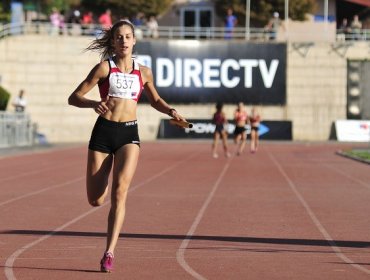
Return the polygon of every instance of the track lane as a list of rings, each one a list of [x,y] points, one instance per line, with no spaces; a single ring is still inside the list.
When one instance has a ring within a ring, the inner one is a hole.
[[[246,157],[238,164],[245,167],[231,176],[225,176],[225,184],[221,186],[209,208],[195,236],[209,236],[210,241],[217,231],[216,239],[225,241],[217,246],[204,239],[190,241],[190,249],[187,255],[193,268],[207,279],[239,279],[241,274],[251,279],[260,279],[260,277],[268,279],[323,279],[331,278],[344,279],[351,277],[358,279],[366,279],[370,242],[368,231],[368,211],[362,211],[357,206],[366,207],[366,199],[359,201],[359,205],[349,199],[347,211],[363,220],[360,224],[349,226],[347,234],[338,236],[337,243],[342,251],[341,260],[336,256],[326,240],[312,222],[304,207],[287,185],[286,179],[277,168],[270,168],[269,158],[259,151],[258,158],[249,161]],[[280,155],[279,163],[291,167],[290,171],[299,178],[303,174],[300,168],[307,169],[311,176],[313,169],[321,169],[316,163],[307,163],[307,159],[311,158],[311,151],[300,145],[296,147],[287,147],[286,151],[280,152],[281,147],[274,145],[269,145],[268,150],[279,151]],[[350,269],[344,259],[350,262],[346,254],[363,256],[351,262],[357,269]],[[318,206],[320,215],[336,207],[330,203]],[[316,184],[325,183],[332,175],[323,176],[318,172]],[[332,153],[324,155],[324,160],[328,157],[330,161],[337,162],[343,160]],[[335,215],[333,221],[324,220],[330,225],[341,219],[339,215]],[[316,193],[309,201],[320,198],[320,193]],[[240,224],[246,225],[246,232],[241,231]],[[243,172],[254,175],[247,177],[242,177]],[[237,177],[246,179],[243,183],[238,182]],[[323,158],[319,157],[313,160],[320,162]],[[283,267],[289,267],[288,270],[279,271]],[[312,150],[321,149],[315,145]],[[223,209],[230,209],[230,215]],[[329,227],[335,233],[338,229]],[[336,189],[340,194],[344,189]],[[270,179],[270,185],[265,179]],[[234,195],[233,191],[241,193]],[[324,197],[326,192],[320,192]],[[346,201],[347,196],[341,198]],[[227,226],[220,228],[220,224]],[[265,263],[269,263],[267,270]],[[223,229],[227,230],[222,235]],[[353,196],[358,197],[356,192]],[[341,177],[337,180],[343,181]]]
[[[310,279],[347,279],[364,279],[367,275],[350,268],[336,256],[315,226],[305,227],[312,221],[282,179],[270,180],[280,173],[270,166],[267,152],[272,152],[309,204],[323,209],[324,201],[314,204],[318,197],[311,192],[314,181],[307,181],[310,177],[303,175],[300,169],[309,170],[318,163],[338,166],[338,158],[325,153],[323,157],[316,157],[317,150],[324,150],[316,145],[308,150],[302,145],[281,145],[267,144],[254,158],[250,155],[234,158],[233,163],[219,186],[185,251],[185,259],[194,270],[209,279],[240,279],[246,276],[250,279],[270,278],[273,274],[275,279]],[[197,155],[192,160],[141,187],[129,193],[127,217],[117,250],[117,270],[109,279],[120,279],[124,276],[129,279],[164,279],[170,275],[176,279],[194,279],[176,263],[176,250],[180,245],[225,164],[224,158],[213,160],[210,156],[210,143],[185,144],[150,143],[143,145],[138,171],[133,183],[142,182],[193,152]],[[97,262],[104,247],[105,222],[108,206],[87,216],[21,253],[15,261],[15,272],[18,279],[76,279],[101,279],[101,274],[95,273],[98,268]],[[51,225],[59,226],[91,208],[87,204],[83,184],[76,183],[66,188],[62,188],[31,197],[29,207],[19,201],[7,205],[2,209],[14,214],[17,219],[8,223],[13,234],[1,235],[9,245],[0,244],[1,251],[10,255],[12,244],[22,246],[50,233]],[[368,263],[369,245],[366,238],[353,239],[345,237],[363,232],[362,223],[349,223],[338,244],[345,254],[359,255],[358,262],[364,266]],[[50,194],[54,203],[45,205],[46,212],[38,217],[40,224],[36,222],[35,212]],[[335,172],[328,170],[320,173],[324,183],[330,187],[336,183],[328,180]],[[324,226],[332,226],[329,220],[322,220],[323,216],[319,216]],[[65,199],[68,203],[55,203],[57,197]],[[348,186],[344,184],[337,191],[343,193]],[[345,164],[340,157],[339,164],[345,169]],[[349,199],[348,206],[350,211],[353,202]],[[314,214],[323,215],[326,211],[318,211]],[[341,217],[333,215],[333,222]],[[358,184],[357,189],[367,189]],[[342,197],[344,202],[351,196]],[[363,207],[363,202],[359,201],[358,206]],[[27,223],[32,225],[27,232]],[[358,208],[351,214],[356,215]],[[52,212],[60,209],[60,213]]]
[[[13,264],[18,257],[33,247],[40,243],[44,243],[46,240],[78,221],[100,209],[105,207],[100,208],[94,208],[84,212],[84,213],[65,223],[61,226],[53,230],[43,234],[37,239],[24,245],[19,249],[14,252],[7,260],[5,266],[5,272],[9,280],[15,278],[12,267],[13,267]],[[142,182],[134,185],[130,188],[129,192],[131,192],[144,185],[145,185],[169,172],[173,169],[178,167],[181,164],[191,159],[195,154],[194,152],[193,155],[184,155],[184,159],[175,161],[166,168],[161,168],[160,172],[156,172],[152,177],[142,180]],[[42,269],[40,268],[38,272],[43,271],[49,273],[54,270]],[[36,234],[37,237],[38,231],[29,231],[29,234]],[[23,267],[26,272],[27,270],[27,264],[19,267]],[[35,260],[35,258],[26,258],[26,260]],[[45,220],[44,224],[50,219],[50,217]],[[49,259],[46,257],[41,257],[41,259]],[[27,224],[25,221],[21,224]],[[157,168],[150,168],[155,170]],[[68,260],[68,257],[64,258]],[[23,275],[21,272],[21,278]],[[40,228],[40,226],[37,227]]]

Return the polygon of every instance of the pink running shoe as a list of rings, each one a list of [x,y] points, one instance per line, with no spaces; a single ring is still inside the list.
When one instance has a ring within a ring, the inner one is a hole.
[[[113,261],[114,257],[112,253],[110,252],[105,252],[102,259],[101,260],[100,265],[101,263],[101,272],[104,272],[109,273],[113,271]]]

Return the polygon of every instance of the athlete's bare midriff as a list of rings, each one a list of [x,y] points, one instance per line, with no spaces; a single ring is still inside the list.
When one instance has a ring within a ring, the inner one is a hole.
[[[105,114],[101,115],[104,118],[112,121],[119,122],[125,122],[135,120],[137,119],[137,113],[136,115],[137,107],[137,102],[133,100],[125,99],[120,98],[110,97],[106,104],[109,109]]]
[[[240,121],[236,122],[236,126],[241,127],[241,126],[245,126],[246,125],[246,121],[242,120],[244,121]]]

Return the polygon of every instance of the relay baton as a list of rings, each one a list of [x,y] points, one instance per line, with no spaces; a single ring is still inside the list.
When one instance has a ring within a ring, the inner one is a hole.
[[[179,120],[181,121],[179,121],[175,119],[170,119],[170,124],[179,126],[185,128],[192,128],[193,126],[193,124],[185,121]]]

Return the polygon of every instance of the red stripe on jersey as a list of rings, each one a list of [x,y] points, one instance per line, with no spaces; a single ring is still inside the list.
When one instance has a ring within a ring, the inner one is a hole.
[[[107,97],[109,90],[109,74],[108,76],[102,83],[98,84],[99,90],[100,95],[101,99],[105,99]]]
[[[137,102],[139,99],[143,90],[143,83],[141,74],[140,70],[135,70],[131,72],[133,73],[132,74],[138,75],[139,77],[140,88],[140,92],[137,95],[135,99],[132,100],[135,100]]]

